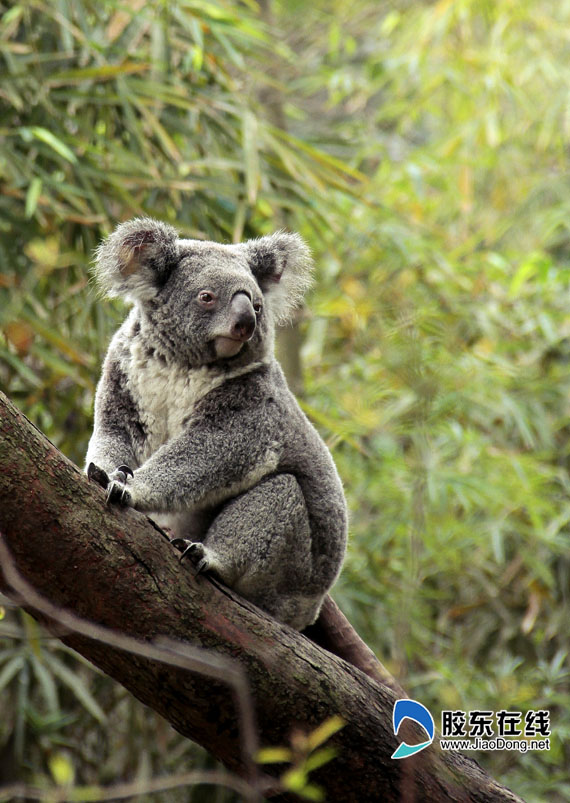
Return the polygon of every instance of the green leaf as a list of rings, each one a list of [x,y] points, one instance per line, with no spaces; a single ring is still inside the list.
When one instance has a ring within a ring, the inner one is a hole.
[[[33,217],[37,208],[38,201],[42,190],[42,181],[39,177],[34,177],[30,184],[26,195],[25,212],[26,219],[29,219]]]
[[[301,798],[306,800],[315,801],[323,801],[327,798],[323,789],[311,783],[307,783],[298,793]]]
[[[308,742],[310,750],[313,750],[317,747],[323,744],[333,735],[342,729],[346,723],[340,716],[334,715],[323,722],[319,727],[312,731],[308,738]]]
[[[73,782],[75,774],[73,765],[67,755],[61,752],[56,752],[51,755],[48,760],[48,764],[52,777],[58,786],[70,786]]]
[[[20,135],[25,139],[30,136],[45,143],[59,155],[67,161],[73,164],[77,164],[77,158],[71,149],[54,134],[46,128],[35,126],[29,128],[20,128]]]
[[[307,772],[311,772],[328,763],[338,755],[338,751],[334,748],[324,748],[314,752],[306,759],[304,767]]]
[[[257,752],[256,759],[257,763],[265,764],[289,762],[292,760],[293,755],[290,749],[282,747],[268,747],[266,748],[262,748]]]
[[[53,73],[47,78],[47,84],[52,87],[56,87],[69,85],[91,81],[100,82],[112,80],[120,76],[129,75],[148,72],[150,64],[146,63],[132,62],[126,61],[119,64],[106,64],[99,66],[65,71]]]
[[[243,114],[242,131],[242,140],[244,152],[244,156],[247,196],[249,203],[253,206],[256,202],[259,189],[260,179],[260,167],[258,151],[258,125],[256,116],[250,110],[245,110]]]
[[[53,673],[72,693],[77,699],[80,704],[102,725],[106,722],[106,715],[79,676],[68,668],[55,654],[45,653],[45,659],[46,663]]]
[[[21,654],[17,654],[6,663],[0,672],[0,691],[4,690],[23,667],[25,663],[25,657]]]
[[[44,699],[51,715],[55,717],[60,717],[60,712],[59,703],[56,685],[50,672],[44,664],[41,659],[34,654],[31,655],[31,664],[33,672],[39,683],[42,689]]]
[[[300,794],[307,783],[307,776],[304,770],[305,769],[294,767],[284,773],[281,777],[281,781],[285,789]]]
[[[3,362],[12,368],[16,373],[24,382],[27,385],[38,388],[42,386],[42,380],[23,360],[10,352],[0,344],[0,363]]]

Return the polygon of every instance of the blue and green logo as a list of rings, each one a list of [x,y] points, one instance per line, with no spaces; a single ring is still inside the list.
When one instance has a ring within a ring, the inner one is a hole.
[[[408,699],[400,699],[395,702],[393,713],[393,727],[394,733],[396,736],[401,724],[404,719],[409,719],[421,725],[429,737],[429,740],[419,744],[413,745],[409,745],[402,741],[391,757],[393,759],[399,759],[411,756],[427,747],[433,742],[435,731],[434,721],[432,715],[424,705],[414,700]]]

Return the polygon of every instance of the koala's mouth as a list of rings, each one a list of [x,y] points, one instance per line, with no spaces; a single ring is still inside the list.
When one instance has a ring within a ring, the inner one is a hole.
[[[240,352],[244,345],[244,341],[224,336],[217,336],[214,341],[215,351],[217,358],[227,358],[235,356]]]

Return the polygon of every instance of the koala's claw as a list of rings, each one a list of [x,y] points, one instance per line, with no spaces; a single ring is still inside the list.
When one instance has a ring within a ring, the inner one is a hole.
[[[129,466],[125,465],[120,465],[114,473],[116,479],[117,479],[124,484],[127,480],[127,476],[134,477],[134,472]]]
[[[199,574],[204,571],[207,571],[209,568],[209,561],[204,557],[199,562],[196,566],[195,569],[195,576]]]
[[[202,543],[198,542],[193,542],[185,539],[186,546],[179,559],[181,563],[185,557],[189,557],[195,565],[198,560],[201,562],[204,558],[204,548]]]
[[[171,540],[171,544],[181,551],[181,555],[178,561],[182,562],[188,556],[195,567],[195,575],[207,570],[209,567],[209,562],[206,556],[206,550],[204,546],[201,542],[194,542],[187,539],[179,538],[175,538]]]
[[[126,488],[127,476],[134,477],[132,469],[125,465],[120,465],[110,477],[105,471],[92,462],[87,466],[87,477],[101,486],[107,492],[106,497],[107,504],[118,504],[126,506],[130,503],[130,494]]]
[[[125,485],[117,480],[113,480],[108,483],[106,499],[107,504],[118,504],[122,506],[128,506],[130,499],[130,494]]]
[[[90,462],[87,468],[87,476],[90,481],[94,481],[98,484],[105,489],[109,486],[109,478],[107,474],[104,470],[100,468],[94,463]]]

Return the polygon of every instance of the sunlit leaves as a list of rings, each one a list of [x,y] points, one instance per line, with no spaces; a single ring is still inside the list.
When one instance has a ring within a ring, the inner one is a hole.
[[[124,4],[91,2],[52,4],[28,0],[0,14],[0,66],[2,117],[0,124],[0,262],[0,383],[28,411],[42,409],[41,425],[66,452],[80,462],[84,451],[94,383],[93,366],[97,365],[114,323],[97,308],[97,296],[87,291],[89,265],[96,242],[120,219],[145,213],[170,220],[187,236],[229,240],[275,228],[273,218],[283,210],[311,210],[310,195],[332,184],[349,192],[354,184],[353,171],[294,136],[281,136],[256,96],[267,80],[273,92],[281,92],[278,80],[264,76],[267,58],[291,58],[286,46],[274,46],[254,3],[203,2],[196,0]]]
[[[302,32],[300,85],[315,92],[326,85],[330,104],[327,121],[309,120],[314,137],[325,128],[360,146],[345,149],[353,165],[371,177],[365,188],[367,206],[345,203],[345,226],[327,235],[305,349],[310,414],[328,431],[351,505],[351,544],[347,566],[336,589],[343,608],[398,674],[410,672],[407,682],[420,698],[441,705],[501,707],[506,697],[530,707],[540,691],[530,678],[538,661],[547,661],[565,646],[570,508],[570,369],[568,300],[570,280],[567,88],[570,78],[565,51],[570,7],[563,3],[465,2],[335,6],[314,11],[315,30],[322,23],[323,36]],[[541,790],[541,775],[525,757],[518,759],[518,788]],[[560,677],[550,699],[568,699],[568,682]],[[358,43],[347,60],[343,47],[344,40]],[[566,718],[564,702],[555,718]]]
[[[568,3],[557,0],[397,2],[273,0],[274,27],[260,19],[257,2],[48,2],[25,0],[0,15],[0,330],[0,382],[27,414],[78,462],[84,454],[98,364],[120,312],[102,308],[88,286],[88,268],[97,239],[119,219],[145,212],[171,221],[188,236],[235,241],[283,226],[283,215],[310,240],[319,269],[305,326],[306,390],[301,404],[333,449],[352,511],[348,562],[336,590],[345,612],[408,689],[433,708],[552,707],[560,737],[548,756],[484,759],[513,766],[511,784],[530,799],[563,800],[569,741],[567,651],[570,525],[570,239]],[[0,685],[32,675],[50,712],[53,698],[45,672],[14,653],[4,656]],[[307,790],[306,766],[288,777],[292,788]],[[281,106],[286,131],[269,115],[267,98]]]

